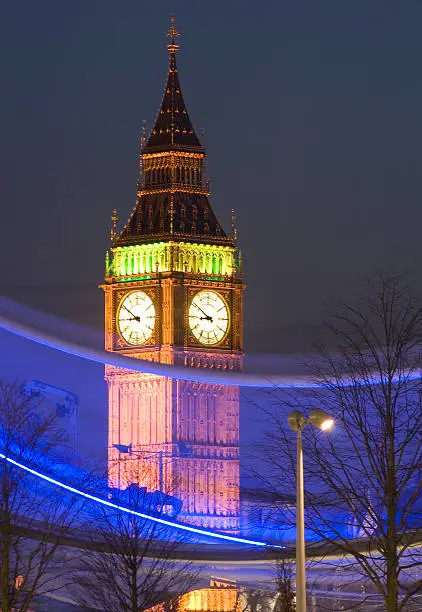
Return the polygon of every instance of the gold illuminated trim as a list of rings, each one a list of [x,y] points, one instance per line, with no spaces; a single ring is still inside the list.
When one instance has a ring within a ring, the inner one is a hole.
[[[167,152],[147,153],[143,153],[142,156],[144,160],[156,158],[166,158],[177,157],[184,158],[189,157],[191,158],[202,159],[205,157],[205,153],[197,153],[181,151],[165,151]]]
[[[159,187],[155,189],[151,188],[138,190],[137,194],[139,198],[142,195],[150,195],[160,193],[193,193],[201,195],[210,196],[210,191],[201,187],[186,186],[184,185],[180,187]]]

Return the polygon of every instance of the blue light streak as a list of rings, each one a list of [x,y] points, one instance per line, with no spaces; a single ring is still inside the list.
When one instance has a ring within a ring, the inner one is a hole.
[[[128,370],[175,379],[212,384],[223,384],[228,386],[257,388],[284,389],[315,389],[327,387],[331,385],[347,387],[376,385],[382,383],[380,372],[375,371],[360,382],[353,377],[345,376],[341,379],[328,380],[323,383],[317,381],[311,376],[286,375],[282,376],[251,374],[240,372],[228,372],[163,364],[117,354],[108,351],[80,345],[29,327],[6,316],[0,315],[0,328],[25,339],[72,356],[79,357],[94,362],[117,367]],[[392,382],[418,380],[422,378],[422,369],[416,368],[407,372],[403,372],[394,377]]]
[[[257,541],[203,529],[188,525],[149,515],[120,505],[85,492],[59,481],[21,463],[12,458],[0,453],[0,458],[17,467],[47,482],[72,493],[111,508],[175,529],[220,540],[232,542],[238,544],[243,544],[258,547],[285,548],[278,546],[272,546],[264,542]]]
[[[321,386],[310,377],[288,376],[270,376],[255,374],[249,374],[241,372],[227,372],[163,364],[129,357],[103,350],[77,344],[32,328],[0,314],[0,328],[23,338],[41,345],[70,355],[106,365],[111,365],[128,370],[170,378],[182,380],[212,384],[222,384],[235,387],[274,388],[287,389],[312,388]]]

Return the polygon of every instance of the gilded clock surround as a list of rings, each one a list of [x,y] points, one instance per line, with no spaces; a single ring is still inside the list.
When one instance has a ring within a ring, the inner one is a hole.
[[[237,248],[235,228],[229,236],[219,223],[208,199],[209,189],[204,163],[206,155],[189,118],[180,87],[176,58],[178,48],[173,37],[169,50],[169,68],[167,82],[157,120],[148,138],[143,140],[136,205],[120,233],[113,229],[111,250],[106,254],[105,283],[105,345],[108,350],[143,359],[188,367],[239,371],[242,367],[242,310],[244,288],[240,253]],[[183,504],[180,519],[197,525],[236,533],[239,529],[239,393],[237,388],[183,381],[122,370],[107,365],[105,375],[109,390],[109,480],[114,486],[125,487],[133,481],[152,490],[162,485],[164,490],[181,498]],[[195,296],[202,291],[211,291],[220,295],[228,309],[228,328],[223,338],[216,344],[204,346],[193,334],[189,324],[189,308]],[[122,338],[118,326],[119,305],[132,291],[143,291],[151,298],[155,309],[155,324],[150,338],[143,345],[131,345]],[[144,459],[135,451],[147,451],[151,455],[164,452],[169,461],[164,462],[161,483],[157,464]],[[131,456],[119,454],[114,444],[131,444],[134,452]]]

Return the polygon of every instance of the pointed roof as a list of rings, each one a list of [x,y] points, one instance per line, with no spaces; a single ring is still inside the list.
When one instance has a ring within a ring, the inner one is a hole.
[[[181,90],[176,60],[176,53],[179,47],[176,43],[176,38],[179,34],[175,27],[174,17],[172,17],[168,35],[172,39],[168,47],[170,55],[167,81],[160,109],[155,124],[147,141],[142,150],[143,153],[150,153],[173,150],[178,150],[203,153],[204,151],[194,129],[188,114]]]
[[[181,92],[176,63],[176,53],[178,46],[175,41],[178,34],[172,17],[169,34],[171,41],[168,47],[170,54],[169,70],[167,83],[157,120],[149,138],[142,148],[141,171],[137,194],[137,202],[125,226],[118,236],[113,233],[113,247],[119,247],[168,240],[235,246],[234,238],[226,234],[214,213],[208,198],[209,192],[209,185],[204,172],[205,151],[196,135],[188,115]],[[157,164],[155,159],[148,159],[148,154],[164,153],[162,163]],[[198,154],[194,160],[190,159],[192,153]],[[178,155],[171,154],[178,151]]]
[[[125,227],[118,238],[114,240],[113,246],[126,246],[145,243],[153,241],[157,242],[170,239],[178,241],[195,242],[232,246],[233,242],[232,238],[227,236],[218,221],[206,196],[202,194],[193,194],[178,192],[173,194],[167,193],[141,193],[136,205]]]

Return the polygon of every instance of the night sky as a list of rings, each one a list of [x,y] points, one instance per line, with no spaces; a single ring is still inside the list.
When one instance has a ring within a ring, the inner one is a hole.
[[[141,121],[151,127],[160,103],[167,70],[166,30],[172,10],[181,33],[178,63],[185,100],[198,135],[204,127],[213,207],[227,231],[230,227],[230,210],[235,207],[247,285],[245,335],[247,351],[293,351],[305,349],[313,325],[318,324],[335,296],[348,300],[355,294],[358,280],[379,268],[418,271],[422,254],[421,226],[422,96],[421,64],[422,50],[422,3],[416,1],[320,0],[261,1],[237,0],[223,2],[115,0],[10,0],[3,2],[0,15],[1,73],[1,252],[3,293],[30,305],[101,328],[103,324],[102,291],[95,287],[102,281],[112,208],[117,207],[124,223],[135,203]]]

